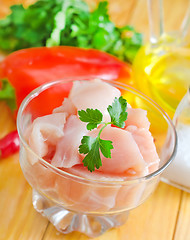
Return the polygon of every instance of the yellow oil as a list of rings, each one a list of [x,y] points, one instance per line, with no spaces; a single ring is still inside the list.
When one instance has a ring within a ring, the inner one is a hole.
[[[155,47],[148,45],[141,48],[136,57],[133,65],[133,69],[134,77],[135,87],[148,96],[154,100],[168,113],[170,117],[173,117],[175,111],[180,101],[183,97],[187,91],[187,90],[190,85],[190,47],[186,45],[185,47],[183,46],[172,44],[163,44],[163,43]]]

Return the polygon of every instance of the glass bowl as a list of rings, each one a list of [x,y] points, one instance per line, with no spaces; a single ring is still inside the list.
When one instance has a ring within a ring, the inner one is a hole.
[[[25,177],[33,189],[33,205],[36,210],[49,219],[58,230],[63,233],[69,233],[73,231],[79,231],[91,237],[98,236],[110,228],[119,226],[126,222],[129,211],[143,203],[155,189],[159,181],[161,174],[171,162],[174,156],[176,147],[176,134],[175,129],[170,119],[164,111],[153,101],[138,91],[131,87],[121,83],[103,80],[119,89],[123,97],[127,99],[128,103],[135,108],[142,108],[147,110],[147,116],[151,124],[150,128],[160,160],[159,168],[151,174],[138,178],[125,181],[118,179],[114,179],[110,181],[101,178],[101,180],[85,178],[67,172],[55,167],[37,155],[29,146],[26,138],[26,134],[32,123],[37,117],[52,113],[53,108],[60,106],[65,97],[67,97],[74,81],[80,81],[80,79],[65,79],[46,84],[36,89],[29,94],[22,103],[18,112],[17,125],[21,142],[20,151],[20,164]],[[83,79],[83,81],[90,81],[93,79]]]

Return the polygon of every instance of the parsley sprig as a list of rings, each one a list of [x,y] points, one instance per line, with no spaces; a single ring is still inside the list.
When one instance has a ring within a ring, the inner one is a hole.
[[[20,4],[14,5],[10,7],[11,13],[5,18],[0,21],[0,49],[9,52],[25,48],[45,46],[51,47],[61,45],[75,46],[85,48],[95,48],[109,53],[116,56],[122,60],[132,62],[138,50],[142,44],[142,34],[138,33],[132,26],[117,27],[110,19],[108,12],[108,1],[101,1],[93,11],[90,10],[87,4],[84,0],[38,0],[33,4],[26,8],[25,8]]]
[[[16,108],[16,100],[15,91],[14,89],[8,81],[9,80],[4,79],[2,80],[0,80],[0,86],[1,84],[0,91],[0,101],[5,101],[12,111],[14,111]]]
[[[94,138],[90,136],[83,136],[82,141],[81,139],[81,144],[79,147],[79,153],[84,154],[86,154],[85,158],[83,159],[83,163],[88,169],[91,172],[95,170],[95,168],[99,169],[102,164],[101,158],[100,155],[100,150],[103,155],[103,156],[107,158],[111,158],[111,149],[113,149],[112,141],[108,140],[104,140],[100,137],[102,132],[105,127],[111,124],[121,128],[124,128],[126,119],[127,119],[127,111],[126,113],[127,106],[127,102],[122,96],[118,98],[115,98],[113,104],[108,106],[107,110],[111,118],[111,122],[103,122],[103,114],[97,109],[91,109],[87,108],[86,110],[87,111],[83,110],[78,111],[79,117],[80,120],[87,123],[87,129],[91,131],[92,130],[96,128],[101,124],[102,126],[96,138]]]

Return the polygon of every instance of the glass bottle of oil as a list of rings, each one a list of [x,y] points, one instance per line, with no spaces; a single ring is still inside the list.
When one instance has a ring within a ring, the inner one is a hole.
[[[154,0],[148,0],[149,6],[149,16],[151,36],[150,43],[141,48],[135,59],[133,66],[134,70],[135,87],[154,99],[172,118],[179,103],[190,85],[190,36],[188,39],[188,33],[190,29],[190,0],[188,10],[180,31],[167,34],[164,31],[164,26],[162,9],[162,0],[157,1],[159,8],[155,9],[157,7]]]

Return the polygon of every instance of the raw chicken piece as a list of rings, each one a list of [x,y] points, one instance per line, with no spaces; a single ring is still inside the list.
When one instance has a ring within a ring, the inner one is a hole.
[[[48,115],[35,119],[32,125],[29,136],[28,142],[32,150],[40,157],[45,157],[48,153],[51,145],[51,149],[52,151],[52,146],[54,146],[54,149],[56,145],[60,139],[64,134],[63,131],[64,125],[66,121],[66,113],[53,113],[55,114]]]
[[[107,109],[108,105],[111,105],[116,97],[120,97],[121,94],[119,90],[109,84],[97,79],[92,81],[75,82],[69,96],[70,101],[71,100],[78,110],[85,110],[89,108],[97,109],[101,111],[104,117],[104,121],[110,121],[110,117],[108,112]]]
[[[120,185],[114,186],[116,187],[111,188],[101,184],[94,184],[94,186],[69,179],[64,179],[62,182],[58,180],[56,186],[62,199],[66,204],[70,206],[72,205],[72,209],[77,210],[88,211],[90,208],[92,212],[97,210],[101,211],[107,211],[114,207],[115,205],[116,196],[121,186]],[[90,172],[82,165],[78,166],[75,166],[71,168],[64,170],[74,175],[88,179],[99,181],[124,181],[124,178],[115,175],[107,174],[103,174],[98,171]]]
[[[74,115],[71,115],[67,120],[64,130],[64,135],[57,144],[56,151],[51,163],[53,165],[56,167],[60,167],[69,168],[77,164],[81,164],[82,160],[82,156],[79,154],[78,149],[81,142],[82,137],[87,134],[86,123],[80,121],[78,117]]]
[[[103,173],[97,170],[96,170],[92,172],[88,171],[88,169],[82,165],[77,165],[79,166],[75,166],[69,169],[64,169],[68,172],[83,178],[91,180],[104,181],[112,182],[117,181],[123,181],[127,179],[126,176],[122,175],[110,174],[101,174]]]
[[[147,117],[147,111],[143,110],[144,109],[132,108],[127,108],[128,116],[127,115],[127,120],[125,121],[126,127],[132,125],[137,126],[135,127],[149,129],[150,125],[150,123]]]
[[[68,116],[72,115],[76,115],[77,114],[77,110],[75,106],[73,104],[70,99],[66,98],[65,98],[61,106],[54,109],[53,112],[53,113],[57,113],[61,112],[65,113],[65,111],[68,115]]]
[[[125,129],[132,133],[132,135],[134,139],[137,144],[145,162],[148,164],[149,172],[150,173],[151,173],[158,169],[159,163],[160,160],[155,147],[154,140],[151,134],[147,129],[143,128],[138,128],[135,126],[130,126]]]
[[[46,191],[53,191],[54,187],[55,189],[55,184],[56,174],[50,169],[46,167],[45,167],[38,161],[31,167],[33,168],[25,168],[26,173],[28,181],[31,182],[29,183],[35,187],[35,189],[39,189],[40,188]]]
[[[107,158],[105,158],[101,153],[102,165],[103,166],[98,169],[104,173],[109,173],[120,174],[125,173],[127,177],[128,176],[132,176],[137,177],[145,175],[147,172],[146,164],[134,139],[131,133],[125,130],[115,127],[108,126],[102,131],[101,135],[101,139],[108,140],[112,140],[114,149],[111,150],[111,159]],[[99,131],[97,129],[87,134],[93,137],[96,137]]]
[[[137,182],[137,184],[134,184],[122,185],[118,192],[117,197],[116,195],[115,206],[116,207],[120,209],[126,208],[126,206],[130,209],[135,207],[140,204],[141,201],[142,203],[142,198],[144,191],[146,187],[146,184],[143,180],[141,183]]]

